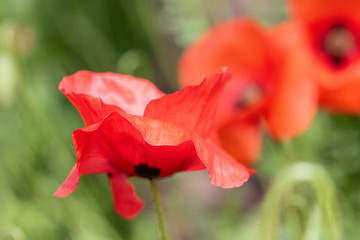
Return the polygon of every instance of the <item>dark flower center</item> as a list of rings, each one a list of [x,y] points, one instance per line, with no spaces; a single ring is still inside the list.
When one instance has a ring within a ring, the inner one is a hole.
[[[263,90],[260,86],[256,85],[250,85],[248,86],[247,86],[238,98],[235,103],[235,107],[241,109],[239,108],[244,108],[249,106],[257,102],[262,98],[263,94]]]
[[[141,177],[145,178],[152,179],[156,178],[160,176],[160,169],[152,167],[150,167],[146,164],[140,164],[136,166],[135,167],[135,174]]]
[[[324,37],[322,44],[323,49],[330,59],[332,63],[336,66],[342,65],[347,58],[356,48],[356,41],[354,36],[352,32],[344,26],[340,24],[336,24],[335,26],[330,29],[330,30]]]

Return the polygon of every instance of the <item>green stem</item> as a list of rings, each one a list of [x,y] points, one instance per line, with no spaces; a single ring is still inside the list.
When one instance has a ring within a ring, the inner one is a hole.
[[[153,196],[155,204],[157,215],[159,223],[160,232],[161,236],[161,240],[167,240],[165,225],[164,217],[159,194],[157,183],[154,179],[150,179],[151,189]]]

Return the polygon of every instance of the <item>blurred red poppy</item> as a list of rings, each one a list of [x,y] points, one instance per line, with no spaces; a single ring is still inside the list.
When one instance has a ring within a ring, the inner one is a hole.
[[[269,37],[267,32],[250,19],[239,18],[216,25],[205,33],[185,51],[179,63],[179,80],[182,86],[196,83],[209,72],[219,71],[223,66],[229,66],[233,71],[233,76],[228,82],[221,97],[216,119],[216,131],[212,134],[214,139],[218,140],[224,149],[242,163],[249,166],[254,164],[260,153],[262,140],[261,119],[265,118],[266,125],[272,136],[280,140],[293,137],[304,131],[309,125],[316,112],[316,94],[315,85],[301,76],[301,72],[289,67],[286,52]]]
[[[356,0],[341,1],[331,0],[325,2],[320,0],[291,0],[289,4],[290,13],[293,18],[279,35],[288,34],[295,31],[303,33],[292,45],[293,49],[299,47],[308,52],[307,68],[311,70],[310,76],[314,78],[319,85],[320,93],[320,101],[321,105],[330,110],[337,112],[351,113],[355,114],[360,112],[360,17],[359,13],[360,9],[360,1]]]
[[[166,96],[149,81],[129,76],[111,73],[94,73],[86,71],[82,71],[63,79],[59,87],[79,111],[87,126],[73,132],[73,137],[77,158],[77,163],[65,181],[53,196],[65,197],[76,189],[81,175],[103,173],[109,174],[114,201],[116,211],[124,218],[133,218],[141,211],[144,202],[135,194],[133,186],[126,179],[133,176],[151,179],[159,177],[166,177],[180,171],[193,171],[207,168],[212,183],[225,188],[238,187],[248,180],[251,171],[239,163],[214,144],[207,140],[213,121],[217,100],[230,73],[226,69],[223,73],[210,75],[200,85],[187,87],[180,91]]]

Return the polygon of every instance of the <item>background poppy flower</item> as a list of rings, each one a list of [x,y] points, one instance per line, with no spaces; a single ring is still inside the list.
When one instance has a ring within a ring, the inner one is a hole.
[[[196,83],[208,72],[218,71],[224,66],[232,67],[233,75],[225,87],[224,93],[221,97],[216,119],[217,128],[212,138],[217,139],[223,147],[239,161],[249,166],[254,164],[260,153],[262,139],[261,132],[261,117],[265,118],[268,130],[277,139],[281,140],[293,137],[305,130],[310,123],[316,111],[314,104],[306,104],[305,108],[298,104],[303,104],[303,95],[297,94],[296,88],[300,87],[304,89],[305,96],[313,93],[313,86],[304,81],[299,75],[293,74],[293,70],[287,68],[287,62],[281,48],[273,46],[267,32],[250,19],[238,18],[217,25],[210,29],[185,51],[179,63],[179,81],[183,86]]]
[[[355,0],[351,0],[344,2],[332,0],[324,2],[319,0],[291,0],[289,4],[290,13],[293,18],[291,22],[292,28],[288,27],[287,33],[283,32],[282,34],[289,34],[302,28],[303,36],[298,39],[296,45],[298,46],[303,45],[309,56],[307,60],[307,68],[311,69],[311,76],[316,80],[319,85],[320,91],[320,102],[324,107],[333,111],[351,113],[355,114],[360,112],[360,28],[360,18],[359,14],[360,6],[359,1]]]
[[[96,73],[81,71],[69,77],[65,77],[60,84],[59,88],[66,95],[79,111],[87,126],[73,132],[73,137],[77,158],[77,163],[65,181],[56,192],[54,196],[64,197],[71,193],[77,186],[81,175],[88,174],[105,173],[109,174],[114,201],[116,211],[124,218],[132,218],[140,212],[143,206],[142,200],[137,197],[131,184],[126,181],[128,177],[136,176],[150,179],[169,176],[180,171],[193,171],[207,168],[213,184],[226,188],[237,187],[243,184],[249,177],[251,171],[236,161],[215,145],[207,140],[212,124],[212,119],[215,113],[217,98],[230,74],[227,70],[221,74],[209,75],[200,85],[187,87],[180,91],[170,95],[164,95],[150,82],[146,80],[112,73]]]

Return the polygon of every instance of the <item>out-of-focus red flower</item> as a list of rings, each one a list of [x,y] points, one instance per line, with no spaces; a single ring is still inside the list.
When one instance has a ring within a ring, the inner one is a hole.
[[[360,5],[360,1],[356,0],[341,1],[331,0],[327,1],[315,0],[290,0],[289,5],[290,13],[293,19],[287,23],[282,32],[278,32],[279,36],[299,32],[297,40],[293,42],[291,48],[296,49],[300,48],[308,54],[307,64],[306,68],[311,70],[310,76],[316,80],[319,85],[320,93],[320,104],[331,111],[356,114],[360,112]]]
[[[286,57],[287,53],[283,51],[281,47],[274,44],[268,33],[253,21],[248,19],[238,18],[217,25],[210,29],[185,51],[179,63],[179,80],[182,86],[196,83],[209,72],[219,71],[223,66],[229,66],[233,71],[233,76],[228,82],[221,97],[216,119],[216,130],[212,135],[214,139],[218,139],[223,148],[239,161],[249,166],[254,164],[260,153],[262,140],[261,119],[265,118],[266,125],[272,136],[280,140],[290,138],[299,134],[309,126],[316,112],[316,94],[315,85],[301,75],[301,71],[291,68]]]
[[[81,71],[71,76],[64,78],[58,87],[69,99],[79,111],[87,126],[73,132],[73,137],[77,158],[77,162],[67,178],[53,196],[65,197],[77,188],[80,179],[80,175],[104,173],[109,174],[114,201],[116,211],[124,218],[133,218],[143,209],[143,202],[135,193],[133,185],[126,180],[133,176],[151,179],[159,177],[166,177],[180,171],[193,171],[207,168],[212,183],[225,188],[238,187],[248,180],[251,171],[239,163],[207,139],[212,125],[218,98],[227,79],[231,76],[227,70],[223,73],[210,75],[199,85],[187,87],[180,91],[166,96],[149,81],[130,76],[111,73],[94,73],[86,71]]]

